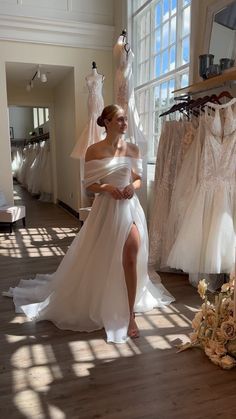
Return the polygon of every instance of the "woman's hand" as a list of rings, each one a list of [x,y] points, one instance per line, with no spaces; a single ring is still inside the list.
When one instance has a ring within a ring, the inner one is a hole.
[[[124,195],[122,191],[118,188],[112,185],[106,185],[103,189],[104,191],[109,193],[113,198],[117,200],[124,199]]]
[[[124,199],[131,199],[133,197],[135,190],[133,184],[130,184],[128,185],[124,188],[122,192],[123,192],[123,195]]]

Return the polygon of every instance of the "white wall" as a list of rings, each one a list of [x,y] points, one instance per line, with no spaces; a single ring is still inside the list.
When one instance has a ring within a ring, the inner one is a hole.
[[[0,190],[4,190],[7,194],[9,199],[13,200],[11,168],[9,132],[7,101],[9,105],[40,106],[49,107],[50,111],[50,133],[52,141],[52,151],[55,156],[56,140],[54,118],[54,104],[56,107],[56,102],[54,96],[55,92],[49,89],[44,89],[41,92],[35,88],[31,91],[30,96],[25,89],[25,85],[17,89],[9,87],[7,99],[5,67],[6,62],[16,62],[32,63],[46,65],[68,66],[74,69],[74,100],[72,112],[75,113],[73,137],[68,140],[68,135],[66,134],[65,141],[69,141],[66,151],[69,155],[75,144],[87,121],[87,98],[88,94],[85,82],[85,76],[91,72],[91,67],[92,61],[96,61],[99,69],[105,76],[104,88],[103,92],[105,105],[111,103],[113,95],[113,83],[112,52],[105,50],[97,50],[24,43],[5,41],[0,41],[0,122],[1,130],[0,153]],[[73,200],[71,200],[72,208],[78,212],[80,205],[80,194],[78,186],[78,171],[79,163],[70,159],[70,170],[74,172],[66,180],[70,179],[69,184],[59,183],[58,196],[62,197],[66,196],[67,190],[73,190]],[[54,176],[56,176],[56,162],[54,162]],[[65,91],[65,100],[70,93]],[[60,162],[57,171],[60,172]]]
[[[89,48],[96,49],[110,49],[112,44],[113,38],[114,0],[42,0],[38,1],[34,0],[0,0],[0,39],[25,42],[29,42]]]
[[[15,140],[20,139],[24,139],[28,138],[29,134],[30,133],[28,132],[33,130],[33,109],[28,107],[20,107],[10,106],[9,109],[9,122],[11,127],[13,127],[14,134],[14,138]]]
[[[5,64],[0,58],[0,93],[1,91],[0,100],[0,125],[1,129],[0,150],[0,191],[3,191],[9,204],[13,204],[13,185],[12,181],[11,160],[10,135],[9,137],[9,124],[8,107],[7,100],[6,81]]]
[[[0,0],[0,14],[11,16],[17,16],[41,18],[49,18],[61,20],[84,22],[99,24],[113,25],[113,0],[69,0],[42,0],[38,1],[32,0]]]
[[[72,70],[55,90],[54,99],[55,106],[54,107],[56,150],[57,178],[58,199],[73,208],[75,208],[77,204],[77,196],[75,193],[74,186],[76,181],[76,187],[77,191],[79,188],[78,166],[75,160],[69,157],[73,147],[75,135],[75,100],[74,77],[74,73]]]

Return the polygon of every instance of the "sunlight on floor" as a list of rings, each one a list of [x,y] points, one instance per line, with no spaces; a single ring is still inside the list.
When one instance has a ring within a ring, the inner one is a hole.
[[[65,253],[71,241],[78,231],[77,228],[32,228],[27,229],[18,229],[17,234],[11,235],[6,235],[5,240],[1,240],[0,249],[0,256],[19,258],[26,256],[34,258],[40,257],[63,256]],[[53,244],[59,240],[64,240],[62,243],[64,250],[58,245]],[[69,239],[67,247],[65,246],[65,239]],[[4,234],[0,234],[0,238],[4,236]]]
[[[35,336],[24,336],[6,335],[8,342],[17,345],[19,341],[21,346],[16,349],[11,358],[11,362],[13,373],[13,386],[14,402],[18,410],[28,418],[32,418],[32,406],[34,406],[34,415],[40,417],[45,410],[44,400],[54,383],[63,384],[64,380],[72,380],[89,377],[96,367],[126,357],[134,358],[143,355],[146,351],[171,349],[177,352],[176,343],[189,341],[188,334],[191,321],[173,305],[162,309],[156,309],[151,312],[137,315],[137,322],[140,328],[142,344],[139,348],[139,339],[134,340],[130,339],[124,344],[107,344],[103,337],[87,338],[81,339],[78,333],[78,339],[70,338],[62,341],[57,345],[46,342],[42,343],[34,342]],[[58,418],[64,418],[64,413],[58,407],[47,405],[48,412],[52,412],[49,417]],[[57,361],[62,350],[66,365]],[[176,325],[181,328],[180,333],[176,333]],[[18,321],[20,316],[15,316]],[[173,333],[170,331],[174,328]]]

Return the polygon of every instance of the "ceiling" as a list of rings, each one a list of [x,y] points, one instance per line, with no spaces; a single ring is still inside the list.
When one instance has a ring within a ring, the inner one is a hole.
[[[14,88],[18,86],[22,88],[22,85],[26,87],[34,75],[38,68],[37,64],[24,63],[6,62],[6,71],[7,85],[14,85]],[[64,79],[67,74],[72,71],[73,67],[58,66],[50,65],[41,65],[41,72],[46,73],[48,81],[45,83],[43,83],[35,77],[34,82],[34,86],[38,88],[53,88]]]

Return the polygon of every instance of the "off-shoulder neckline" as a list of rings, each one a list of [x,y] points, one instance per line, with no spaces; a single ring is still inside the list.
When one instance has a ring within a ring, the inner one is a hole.
[[[138,161],[142,161],[142,158],[138,158],[129,156],[113,156],[109,157],[105,157],[98,159],[92,159],[84,162],[87,163],[92,162],[96,161],[96,162],[105,160],[110,159],[110,160],[117,159],[122,159],[126,158],[131,159]]]

